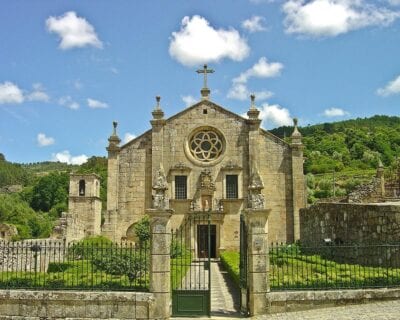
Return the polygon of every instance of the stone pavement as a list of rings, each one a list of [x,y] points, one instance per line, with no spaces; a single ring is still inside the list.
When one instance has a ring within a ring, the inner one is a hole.
[[[223,315],[225,316],[238,317],[239,315],[238,311],[239,307],[239,292],[228,275],[226,271],[222,269],[220,263],[216,262],[211,262],[211,312],[212,316]]]
[[[349,305],[337,307],[318,309],[296,312],[285,313],[270,315],[266,315],[254,317],[251,319],[258,320],[400,320],[400,300],[394,301],[374,302],[358,305]]]
[[[375,302],[357,305],[349,305],[337,307],[325,308],[304,311],[284,313],[269,315],[258,316],[246,319],[261,320],[400,320],[400,300],[395,301]],[[226,316],[218,315],[214,315],[210,318],[195,318],[198,319],[218,320],[239,318],[241,317],[237,314]],[[173,319],[177,319],[181,320],[188,319],[194,319],[192,318],[170,318]]]

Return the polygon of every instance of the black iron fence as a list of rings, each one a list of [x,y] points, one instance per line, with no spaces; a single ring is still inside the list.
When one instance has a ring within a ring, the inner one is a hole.
[[[327,239],[326,243],[317,245],[285,244],[271,244],[269,248],[270,264],[270,282],[271,290],[292,290],[315,289],[367,288],[392,287],[400,285],[400,244],[333,244]]]
[[[147,242],[139,246],[129,243],[72,243],[66,244],[61,241],[47,241],[0,242],[0,288],[27,289],[66,289],[148,291],[149,282],[149,248]]]

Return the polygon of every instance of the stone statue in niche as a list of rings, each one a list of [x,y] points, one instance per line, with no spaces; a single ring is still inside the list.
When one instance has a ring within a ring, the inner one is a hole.
[[[169,209],[169,199],[166,192],[168,189],[168,185],[165,173],[163,168],[161,164],[160,163],[160,167],[158,170],[154,179],[153,188],[154,191],[155,189],[155,194],[153,198],[153,208],[158,209]]]

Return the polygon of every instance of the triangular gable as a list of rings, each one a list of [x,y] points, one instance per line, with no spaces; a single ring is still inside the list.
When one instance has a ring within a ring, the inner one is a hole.
[[[228,110],[217,104],[211,101],[207,100],[201,100],[193,105],[179,112],[172,116],[167,119],[166,120],[167,123],[194,109],[202,105],[206,105],[210,107],[213,107],[221,112],[233,117],[240,121],[245,122],[246,120],[247,119],[233,112]]]
[[[166,123],[170,122],[181,116],[186,113],[202,105],[206,105],[210,107],[214,107],[215,109],[232,117],[241,122],[246,122],[247,119],[211,101],[207,100],[202,100],[198,102],[187,108],[166,119]],[[285,141],[266,130],[260,127],[260,133],[265,136],[273,139],[277,143],[285,145],[290,145]],[[151,133],[152,129],[145,132],[139,136],[133,139],[127,143],[121,146],[121,148],[125,148],[132,144],[136,141],[145,137],[145,135]]]

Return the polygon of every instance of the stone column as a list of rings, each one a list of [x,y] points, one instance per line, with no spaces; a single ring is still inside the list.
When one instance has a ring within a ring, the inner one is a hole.
[[[152,153],[151,157],[152,161],[152,176],[155,177],[160,166],[163,166],[164,130],[164,125],[166,124],[166,120],[164,118],[164,113],[161,108],[160,103],[160,96],[157,96],[156,99],[157,104],[152,112],[153,119],[150,122],[152,126]]]
[[[298,129],[297,124],[297,120],[295,117],[294,122],[294,131],[291,137],[292,171],[293,209],[293,235],[287,240],[292,241],[300,240],[300,220],[299,213],[300,209],[306,207],[306,197],[305,182],[303,165],[304,163],[303,152],[304,146],[302,143],[302,136]]]
[[[170,220],[173,210],[171,209],[149,209],[145,212],[150,216],[151,238],[151,243],[150,248],[151,252],[150,271],[150,292],[154,293],[155,302],[151,311],[150,319],[169,319],[171,312],[170,308],[171,304],[170,269],[170,259],[171,231]]]
[[[263,314],[267,313],[267,293],[270,289],[269,282],[269,266],[268,243],[268,217],[271,210],[269,209],[245,209],[245,221],[247,230],[248,266],[248,292],[249,296],[248,303],[248,308],[251,316]]]

